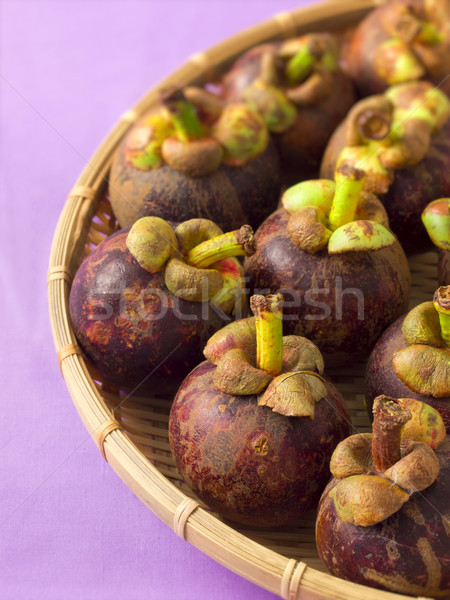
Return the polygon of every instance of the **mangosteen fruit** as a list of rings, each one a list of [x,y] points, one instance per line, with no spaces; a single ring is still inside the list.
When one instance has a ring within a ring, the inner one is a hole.
[[[427,206],[422,214],[422,220],[430,238],[439,251],[438,266],[438,277],[439,285],[443,286],[450,285],[450,198],[442,198],[432,202]]]
[[[199,217],[210,219],[225,230],[236,229],[246,222],[255,228],[276,207],[280,192],[280,169],[278,153],[262,119],[256,112],[241,103],[226,104],[217,96],[200,88],[187,87],[164,95],[160,103],[133,128],[120,145],[113,160],[109,180],[109,194],[113,211],[121,227],[131,226],[139,217],[154,216],[177,222]]]
[[[376,8],[367,15],[356,28],[346,54],[344,69],[349,73],[362,97],[384,92],[391,85],[425,79],[442,89],[445,93],[450,94],[450,80],[448,76],[450,69],[450,7],[447,0],[394,0]]]
[[[169,438],[174,458],[181,475],[199,498],[224,517],[243,524],[261,527],[278,526],[295,520],[315,507],[328,478],[328,464],[333,450],[351,429],[350,419],[338,389],[322,376],[323,360],[318,348],[304,337],[282,336],[282,295],[254,295],[250,301],[254,316],[231,323],[212,336],[204,350],[207,360],[196,367],[183,382],[172,405],[169,423]]]
[[[365,381],[367,410],[371,412],[373,401],[380,394],[393,395],[397,397],[411,397],[431,405],[441,414],[448,432],[450,432],[450,286],[437,289],[433,301],[421,303],[390,326],[379,339],[370,356],[366,368]]]
[[[361,584],[389,591],[423,597],[448,598],[450,586],[450,513],[448,500],[450,496],[450,440],[445,437],[445,427],[438,413],[430,407],[418,408],[422,403],[412,399],[395,399],[380,395],[374,403],[374,417],[372,433],[362,433],[351,436],[339,444],[333,454],[330,465],[333,478],[323,493],[319,506],[316,525],[316,541],[320,557],[333,575]]]
[[[285,297],[284,323],[285,333],[305,336],[318,346],[324,357],[327,365],[351,364],[367,356],[378,338],[388,325],[407,310],[410,286],[409,266],[401,246],[389,230],[386,213],[380,202],[373,194],[363,191],[365,179],[363,171],[343,166],[336,173],[336,180],[315,180],[302,182],[288,189],[282,197],[283,207],[268,217],[255,234],[257,241],[257,252],[244,263],[252,293],[261,293],[265,290],[283,293]]]
[[[428,203],[435,199],[450,195],[450,101],[446,95],[426,81],[402,84],[391,87],[383,94],[366,98],[355,104],[344,121],[337,129],[331,138],[324,155],[321,168],[321,177],[331,177],[337,166],[348,165],[364,169],[367,174],[365,189],[378,195],[386,208],[392,230],[398,237],[406,253],[422,252],[432,247],[421,220],[421,214]]]
[[[252,229],[247,224],[239,230],[225,234],[211,221],[203,219],[192,219],[175,227],[159,217],[143,217],[129,229],[120,230],[105,240],[83,261],[74,278],[70,296],[70,315],[75,334],[87,360],[102,375],[105,382],[126,391],[153,391],[158,382],[179,381],[200,361],[202,348],[211,334],[235,317],[240,318],[245,307],[244,274],[240,262],[232,257],[254,252],[254,239]]]
[[[256,46],[242,55],[222,79],[222,94],[228,102],[244,102],[261,114],[279,149],[284,180],[289,184],[317,176],[323,152],[330,136],[356,100],[353,84],[339,67],[339,50],[336,38],[329,33],[311,33],[295,39]]]

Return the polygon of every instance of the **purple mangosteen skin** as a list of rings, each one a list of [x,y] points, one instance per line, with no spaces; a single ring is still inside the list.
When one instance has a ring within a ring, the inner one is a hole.
[[[392,37],[385,31],[382,24],[383,14],[390,9],[386,6],[379,6],[368,14],[360,23],[356,29],[344,57],[346,64],[344,68],[352,78],[361,97],[383,93],[390,85],[378,74],[375,67],[376,62],[375,58],[377,48]],[[450,80],[446,77],[447,73],[437,65],[435,74],[427,73],[424,79],[431,81],[449,96],[450,94]],[[420,7],[424,4],[415,0],[403,0],[403,4]]]
[[[326,250],[311,254],[300,249],[294,245],[286,231],[289,215],[284,209],[279,209],[268,218],[256,232],[257,252],[245,261],[245,270],[249,278],[251,293],[262,293],[266,290],[283,293],[285,300],[283,307],[284,334],[302,335],[315,343],[322,353],[327,366],[350,364],[367,356],[381,334],[396,318],[407,310],[410,286],[410,276],[407,260],[398,242],[389,247],[373,252],[351,252],[330,256]]]
[[[438,265],[438,278],[440,286],[445,286],[450,285],[450,251],[446,250],[442,250],[439,252]]]
[[[243,223],[249,223],[255,230],[266,216],[276,208],[281,190],[280,163],[278,152],[273,142],[269,139],[269,143],[264,153],[255,158],[242,167],[233,167],[222,163],[214,173],[203,177],[189,177],[166,164],[154,170],[142,171],[127,163],[125,156],[125,141],[119,148],[111,168],[109,188],[109,193],[113,211],[122,228],[130,226],[138,219],[145,216],[155,216],[171,221],[181,222],[194,218],[209,218],[225,231],[240,229]]]
[[[433,135],[429,150],[425,158],[414,166],[395,172],[394,179],[387,193],[378,195],[387,212],[391,229],[397,236],[405,252],[409,255],[427,251],[432,249],[433,245],[421,220],[421,214],[428,204],[435,199],[450,196],[450,118],[440,132]],[[339,154],[345,145],[344,124],[341,124],[332,136],[324,154],[320,173],[322,178],[334,179],[335,167]]]
[[[316,526],[316,541],[320,557],[333,575],[358,583],[376,588],[417,596],[448,597],[450,586],[450,515],[449,510],[450,484],[450,451],[448,441],[445,447],[436,451],[441,467],[437,480],[423,492],[417,493],[396,513],[384,521],[373,526],[364,527],[341,521],[337,515],[333,500],[328,494],[339,480],[333,478],[325,490],[320,501]],[[436,582],[436,571],[441,573],[441,579]]]
[[[305,179],[310,179],[318,175],[323,152],[332,133],[345,116],[357,99],[355,93],[353,84],[347,75],[339,70],[334,75],[333,87],[335,91],[323,100],[312,106],[305,106],[299,107],[296,121],[289,129],[282,133],[271,134],[280,154],[283,173],[285,183],[290,185]],[[242,102],[242,92],[260,75],[261,58],[264,53],[278,45],[264,44],[253,49],[243,55],[235,64],[222,81],[222,94],[227,102]]]
[[[326,383],[328,395],[315,404],[315,418],[287,417],[274,412],[268,406],[258,406],[256,396],[231,396],[216,390],[213,381],[215,365],[206,361],[196,367],[183,382],[172,405],[169,424],[169,438],[173,455],[179,471],[192,490],[211,508],[227,518],[240,523],[262,527],[278,526],[293,521],[316,506],[321,493],[329,478],[329,460],[336,445],[349,434],[351,428],[350,419],[339,391],[330,383]]]
[[[163,272],[150,273],[141,267],[126,247],[127,228],[114,234],[104,241],[83,261],[73,281],[70,297],[70,315],[76,336],[85,356],[95,369],[103,376],[105,383],[132,392],[139,386],[139,392],[155,391],[158,381],[167,388],[167,382],[180,381],[202,358],[201,352],[209,337],[228,322],[211,308],[209,303],[187,302],[172,295],[165,285]]]
[[[425,396],[415,393],[402,382],[394,371],[392,360],[394,352],[408,346],[402,334],[402,326],[406,315],[403,315],[384,332],[373,349],[367,364],[365,376],[366,407],[369,414],[372,418],[372,408],[374,399],[379,395],[385,395],[397,398],[412,398],[430,405],[440,413],[445,423],[447,434],[450,434],[450,396],[442,398],[435,398],[431,396]]]

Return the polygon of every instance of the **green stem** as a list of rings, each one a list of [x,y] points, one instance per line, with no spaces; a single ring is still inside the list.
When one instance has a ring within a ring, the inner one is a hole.
[[[250,302],[251,309],[254,314],[255,318],[257,345],[257,355],[256,366],[274,377],[280,374],[282,370],[283,356],[282,306],[283,298],[282,294],[274,294],[265,297],[261,295],[255,295],[251,297]]]
[[[203,134],[203,128],[199,118],[195,107],[191,102],[187,101],[181,92],[176,92],[161,100],[169,113],[172,120],[179,139],[184,142],[202,138]]]
[[[238,230],[221,235],[205,241],[196,246],[188,252],[186,261],[190,265],[199,268],[206,268],[214,263],[224,259],[236,256],[251,256],[257,250],[252,228],[248,225],[244,225]]]
[[[446,286],[442,286],[435,292],[433,300],[434,305],[437,311],[438,312],[441,330],[441,336],[447,347],[450,347],[450,285]]]
[[[305,79],[309,74],[316,60],[316,58],[311,52],[308,44],[305,44],[288,62],[285,69],[285,74],[288,81],[291,85],[293,85]]]
[[[359,200],[365,181],[365,175],[364,171],[345,165],[337,169],[335,177],[336,189],[331,208],[329,219],[329,228],[333,231],[346,224],[354,220],[355,215]]]

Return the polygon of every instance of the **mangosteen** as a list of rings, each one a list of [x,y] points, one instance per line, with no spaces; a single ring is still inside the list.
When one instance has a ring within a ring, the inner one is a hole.
[[[330,467],[333,478],[325,490],[320,501],[316,525],[316,541],[320,557],[333,575],[368,586],[399,593],[437,598],[448,597],[450,586],[450,516],[448,500],[450,496],[450,442],[439,414],[433,409],[413,399],[397,399],[381,396],[376,399],[372,434],[364,433],[351,436],[338,445],[332,457]]]
[[[360,101],[352,108],[344,122],[335,131],[324,154],[321,169],[321,177],[331,177],[337,166],[348,165],[364,169],[367,174],[365,189],[378,195],[386,208],[392,230],[398,237],[406,253],[424,252],[432,246],[421,221],[421,213],[429,202],[437,198],[450,195],[450,101],[447,96],[427,82],[408,83],[391,87],[382,95],[372,96]]]
[[[259,296],[251,297],[251,307],[255,316],[230,323],[209,340],[204,351],[207,360],[196,367],[183,382],[172,405],[169,423],[169,438],[174,458],[181,475],[199,498],[224,517],[240,523],[261,527],[278,526],[300,518],[302,514],[314,508],[328,479],[328,464],[333,450],[351,429],[350,419],[338,389],[322,376],[323,360],[318,348],[304,337],[282,336],[282,295]]]
[[[112,207],[121,227],[131,226],[140,216],[155,216],[178,222],[198,217],[210,219],[225,230],[237,229],[243,222],[255,227],[276,207],[280,192],[280,169],[278,153],[262,119],[256,112],[241,103],[225,104],[222,99],[203,89],[188,87],[162,96],[160,104],[132,128],[119,147],[114,157],[109,180],[109,193]]]
[[[157,382],[180,381],[200,359],[203,346],[211,335],[234,317],[239,318],[245,306],[243,269],[239,261],[232,257],[254,252],[253,230],[247,225],[236,231],[225,234],[212,222],[204,219],[192,219],[174,227],[159,217],[143,217],[130,228],[118,231],[103,242],[83,261],[75,276],[70,295],[70,314],[76,337],[87,359],[103,377],[104,381],[126,391],[154,391]]]
[[[438,267],[438,277],[439,285],[444,286],[450,284],[450,198],[442,198],[432,202],[427,206],[422,214],[422,220],[430,238],[434,244],[439,250]]]
[[[225,99],[232,102],[243,101],[262,115],[279,149],[284,180],[289,184],[317,176],[323,151],[332,132],[345,116],[356,99],[353,86],[348,76],[343,73],[338,64],[339,50],[336,38],[327,33],[313,33],[294,39],[257,46],[242,55],[222,79],[222,93]]]
[[[365,377],[366,391],[366,405],[370,413],[375,397],[381,394],[393,395],[397,397],[411,397],[431,405],[441,414],[448,432],[450,432],[450,286],[441,287],[436,291],[433,301],[421,303],[404,316],[399,319],[386,330],[375,346],[368,360]]]
[[[410,276],[408,264],[401,246],[389,230],[386,213],[380,202],[373,194],[363,191],[365,179],[363,171],[344,166],[336,172],[336,182],[329,180],[317,180],[302,182],[288,189],[282,197],[283,207],[268,217],[255,234],[257,241],[257,252],[244,263],[252,293],[268,290],[282,292],[286,298],[284,316],[285,333],[305,336],[317,345],[324,356],[327,365],[352,364],[368,355],[379,336],[396,318],[407,310],[410,290]]]
[[[450,80],[448,76],[450,69],[450,7],[447,0],[394,0],[376,8],[365,17],[357,27],[350,42],[345,59],[345,70],[349,73],[362,96],[382,93],[391,85],[425,79],[441,88],[443,92],[450,94]]]

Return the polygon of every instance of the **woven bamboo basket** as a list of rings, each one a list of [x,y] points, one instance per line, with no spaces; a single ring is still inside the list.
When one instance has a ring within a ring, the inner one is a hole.
[[[260,586],[289,600],[361,600],[405,600],[411,597],[381,591],[348,582],[327,574],[318,556],[314,539],[314,513],[293,527],[261,530],[234,526],[225,522],[196,499],[181,479],[171,455],[167,434],[168,418],[173,391],[151,398],[126,396],[111,388],[86,363],[74,335],[69,318],[68,301],[72,277],[83,258],[118,227],[105,193],[111,159],[118,144],[129,129],[155,102],[161,89],[171,85],[202,84],[220,74],[239,54],[258,43],[285,38],[310,31],[342,30],[354,24],[379,2],[375,0],[347,0],[340,2],[331,2],[277,15],[272,19],[238,34],[203,53],[192,56],[182,67],[150,91],[134,108],[123,115],[115,128],[83,171],[69,195],[59,219],[52,246],[48,279],[50,316],[59,364],[74,403],[87,429],[104,457],[125,483],[153,512],[183,538],[228,568]],[[368,432],[370,426],[363,402],[363,363],[343,372],[329,372],[345,398],[355,429]],[[429,298],[436,285],[436,257],[433,252],[410,259],[413,281],[411,306]]]

